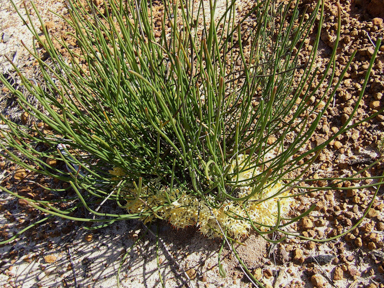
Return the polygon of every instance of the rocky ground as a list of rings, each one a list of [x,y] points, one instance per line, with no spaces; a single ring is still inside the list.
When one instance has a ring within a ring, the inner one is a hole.
[[[87,231],[77,222],[52,218],[23,234],[18,241],[0,247],[0,286],[6,287],[113,287],[117,285],[117,272],[121,264],[120,283],[122,287],[161,287],[159,272],[167,287],[248,287],[252,286],[228,249],[224,250],[222,262],[227,272],[226,278],[220,276],[217,259],[221,241],[204,238],[196,229],[175,230],[165,223],[154,223],[149,228],[137,221],[129,221],[98,230]],[[269,287],[384,287],[384,190],[382,187],[366,218],[359,227],[343,237],[324,243],[308,242],[290,238],[277,245],[268,243],[258,236],[252,235],[237,249],[241,258],[257,279]],[[357,53],[336,95],[336,100],[326,113],[309,145],[319,145],[339,129],[353,111],[377,39],[384,36],[384,2],[380,0],[357,0],[352,1],[341,1],[342,12],[341,41],[337,54],[337,78],[353,52]],[[364,214],[375,190],[367,189],[354,189],[344,193],[340,191],[318,192],[298,197],[291,216],[301,213],[313,203],[317,206],[313,213],[291,228],[304,236],[319,239],[335,236],[354,226]],[[384,114],[378,116],[340,136],[323,151],[307,176],[316,179],[350,175],[381,158],[384,147]],[[36,64],[20,43],[21,39],[30,49],[32,41],[8,0],[0,0],[0,28],[1,33],[0,54],[0,71],[11,81],[17,81],[14,71],[3,55],[14,58],[18,66],[29,78],[38,80]],[[20,169],[0,156],[0,185],[24,195],[38,199],[51,199],[56,196],[40,186],[59,187],[65,184],[52,181]],[[7,239],[44,216],[21,200],[17,200],[0,191],[0,241]],[[384,45],[381,45],[368,86],[353,122],[358,121],[378,111],[383,106],[384,80]],[[325,20],[322,34],[318,65],[321,71],[325,66],[335,41],[337,14],[336,1],[326,1]],[[47,7],[65,15],[65,1],[45,1],[37,0],[36,4],[45,22],[57,33],[64,33],[66,28],[62,21],[48,13]],[[28,121],[4,86],[0,85],[0,108],[3,113],[24,124]],[[383,161],[363,173],[364,177],[383,175]],[[243,1],[237,10],[238,15],[244,14],[252,3]],[[357,183],[346,182],[343,186],[364,185],[372,180],[362,180]],[[311,9],[314,1],[304,0],[301,7]],[[327,184],[320,180],[316,184],[320,186]],[[159,238],[154,236],[159,228]],[[275,234],[274,240],[282,236]],[[311,38],[306,45],[311,46]]]

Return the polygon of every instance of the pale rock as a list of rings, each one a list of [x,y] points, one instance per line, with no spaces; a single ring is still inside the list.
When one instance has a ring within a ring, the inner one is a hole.
[[[372,208],[371,208],[368,213],[367,216],[370,218],[374,218],[380,215],[380,211],[376,210]]]
[[[373,109],[379,109],[381,105],[380,106],[380,101],[372,101],[370,104],[370,108]]]
[[[373,19],[372,22],[374,25],[379,26],[383,24],[383,19],[378,17],[377,17]]]
[[[297,248],[296,250],[295,248],[294,255],[294,260],[300,263],[303,263],[305,259],[304,259],[303,255],[303,251],[302,250]]]
[[[343,147],[343,144],[339,141],[335,141],[333,146],[334,146],[335,149],[338,150],[342,147]]]
[[[47,263],[54,263],[56,261],[57,257],[53,255],[46,255],[48,256],[44,256],[44,261]]]
[[[313,223],[309,218],[305,217],[302,220],[302,221],[301,225],[303,229],[310,229],[314,227],[314,224]]]
[[[258,281],[261,280],[262,276],[263,276],[262,274],[262,270],[261,268],[257,268],[254,273],[253,275]]]
[[[321,275],[317,274],[316,274],[311,277],[311,283],[312,283],[314,287],[318,288],[323,287],[325,283],[324,279]]]
[[[343,280],[344,278],[344,273],[341,267],[339,266],[337,267],[336,267],[334,271],[334,275],[333,280],[337,281],[338,280]]]
[[[10,35],[8,33],[4,32],[2,37],[3,43],[7,43],[10,39]]]

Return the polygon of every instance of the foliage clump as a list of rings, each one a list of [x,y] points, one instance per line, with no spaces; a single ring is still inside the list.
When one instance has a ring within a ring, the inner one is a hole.
[[[295,196],[293,188],[305,189],[303,193],[338,189],[333,186],[315,187],[309,179],[301,179],[321,151],[335,138],[358,124],[349,125],[362,98],[381,39],[377,44],[365,81],[353,112],[338,132],[316,147],[307,146],[320,120],[330,104],[349,66],[349,62],[334,85],[320,91],[323,83],[335,81],[335,57],[340,36],[340,16],[337,37],[328,65],[321,73],[316,65],[316,57],[323,21],[324,1],[320,1],[306,19],[300,11],[299,2],[257,1],[245,16],[236,17],[236,1],[228,1],[223,11],[216,16],[216,1],[164,1],[160,24],[155,25],[152,2],[112,0],[98,6],[92,1],[68,1],[70,17],[63,19],[72,30],[69,35],[75,39],[75,48],[50,33],[40,18],[43,35],[32,23],[27,10],[28,19],[23,19],[37,41],[31,54],[39,63],[44,85],[33,83],[19,72],[22,83],[44,108],[38,109],[0,74],[0,79],[17,97],[20,106],[34,118],[52,129],[51,135],[45,135],[38,126],[19,125],[0,115],[6,126],[1,132],[4,140],[0,142],[4,156],[31,171],[70,183],[69,188],[55,189],[59,192],[73,190],[76,196],[44,201],[29,199],[1,187],[5,191],[17,197],[26,199],[34,207],[52,215],[79,221],[112,223],[118,220],[135,219],[151,220],[157,218],[168,220],[175,226],[199,225],[201,231],[210,236],[229,235],[237,239],[253,230],[261,234],[279,232],[289,234],[284,227],[296,222],[315,207],[292,219],[287,218],[290,200],[283,200]],[[101,205],[111,201],[119,205],[125,213],[102,213],[98,211]],[[303,60],[302,55],[306,39],[315,31],[312,48]],[[76,217],[75,212],[84,206],[92,215],[92,219]],[[48,54],[49,62],[41,59],[39,46]],[[73,203],[69,209],[61,209],[61,202]],[[63,165],[50,165],[48,159]],[[316,104],[309,102],[315,96]]]

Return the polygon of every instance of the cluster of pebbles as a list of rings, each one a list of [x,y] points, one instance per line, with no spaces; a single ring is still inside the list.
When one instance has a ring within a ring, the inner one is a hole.
[[[354,227],[366,211],[375,191],[367,188],[361,189],[314,192],[297,198],[291,216],[299,215],[315,203],[315,211],[290,228],[290,232],[299,233],[303,236],[319,240],[319,242],[300,241],[296,238],[289,238],[279,244],[271,244],[252,238],[248,240],[240,255],[250,268],[255,277],[267,287],[332,287],[375,288],[384,287],[384,188],[380,189],[366,217],[361,224],[342,237],[323,243],[321,239],[334,237]],[[354,111],[377,39],[384,36],[384,2],[380,0],[357,0],[353,1],[341,1],[341,40],[337,50],[335,78],[333,84],[337,83],[342,71],[353,52],[358,51],[336,93],[336,98],[321,120],[315,133],[308,145],[320,145],[340,129]],[[27,282],[42,288],[44,277],[48,286],[59,285],[56,278],[48,275],[66,275],[72,273],[71,258],[65,271],[48,272],[49,265],[56,263],[65,251],[60,242],[52,242],[51,239],[62,239],[71,234],[80,224],[63,220],[59,226],[56,219],[51,219],[42,226],[29,230],[23,243],[26,247],[13,243],[0,247],[0,284],[4,287],[20,287],[15,269],[21,263],[41,263],[35,267],[37,277]],[[339,136],[326,147],[305,177],[316,179],[329,177],[350,176],[379,159],[384,151],[384,114],[379,115]],[[29,47],[32,40],[10,5],[0,7],[1,30],[0,49],[0,71],[12,78],[12,69],[3,56],[17,58],[18,68],[38,79],[36,64],[21,47],[20,39]],[[65,185],[30,173],[13,165],[0,156],[0,185],[34,199],[45,200],[53,199],[56,195],[41,186],[60,187]],[[16,200],[0,191],[0,241],[8,238],[42,217],[41,213],[31,207],[23,200]],[[244,287],[251,286],[237,265],[234,257],[228,256],[223,260],[227,268],[227,278],[221,279],[216,265],[209,263],[211,269],[190,268],[194,260],[188,255],[179,260],[191,279],[204,287],[219,284],[224,287]],[[351,123],[355,123],[379,111],[384,103],[384,44],[381,45],[371,73],[369,83]],[[327,0],[322,34],[317,64],[320,71],[324,71],[335,43],[338,13],[336,0]],[[65,35],[66,26],[45,11],[50,1],[36,1],[38,9],[44,11],[45,25],[54,33]],[[1,110],[23,123],[28,123],[28,116],[20,112],[16,105],[12,111],[6,110],[10,97],[6,88],[0,84]],[[361,177],[379,176],[383,174],[383,160],[364,172]],[[99,234],[83,232],[80,242],[98,244]],[[361,179],[342,183],[343,187],[359,186],[370,184],[372,180]],[[251,5],[251,1],[242,1],[237,10],[238,16],[245,15]],[[304,0],[300,5],[303,12],[306,7],[309,14],[316,4],[311,0]],[[65,11],[63,1],[53,1],[51,8],[59,12]],[[187,249],[188,238],[181,236],[186,242],[178,244],[178,248],[183,247],[196,256],[201,252]],[[304,60],[314,41],[311,37],[307,42],[307,51],[302,51]],[[323,179],[315,182],[319,187],[328,185]],[[82,258],[81,265],[82,269],[91,265]],[[49,134],[49,127],[41,126],[43,133]],[[76,46],[74,40],[68,37],[69,45]],[[160,18],[161,6],[159,1],[157,8]],[[243,27],[245,35],[251,24]],[[256,257],[251,251],[258,251],[262,253]],[[316,104],[317,98],[309,99]],[[60,284],[66,283],[61,276]],[[178,231],[179,236],[185,232]]]

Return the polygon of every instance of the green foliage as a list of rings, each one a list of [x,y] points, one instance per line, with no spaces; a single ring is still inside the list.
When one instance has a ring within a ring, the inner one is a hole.
[[[273,1],[258,1],[245,17],[236,18],[236,1],[228,2],[224,14],[216,15],[216,1],[198,2],[197,7],[191,0],[177,6],[172,1],[164,0],[164,10],[160,27],[153,22],[152,3],[147,1],[106,1],[102,10],[91,2],[85,3],[69,0],[70,17],[63,20],[73,29],[67,33],[76,40],[77,50],[69,46],[64,40],[56,38],[44,28],[44,41],[34,25],[27,25],[38,42],[31,53],[40,64],[44,85],[35,85],[20,73],[21,82],[45,109],[39,110],[0,75],[1,81],[16,95],[20,105],[35,119],[50,126],[54,133],[45,136],[38,128],[20,125],[0,116],[7,126],[2,132],[5,140],[0,145],[6,157],[31,171],[71,183],[69,187],[76,192],[76,199],[70,198],[47,202],[28,199],[33,206],[52,215],[79,221],[109,223],[119,220],[139,218],[143,219],[162,218],[165,209],[186,194],[206,204],[209,209],[219,209],[232,202],[243,208],[258,198],[260,204],[296,187],[300,181],[307,181],[306,192],[335,189],[332,185],[320,188],[312,187],[309,179],[301,180],[304,174],[322,150],[339,135],[360,123],[349,125],[363,95],[377,50],[374,54],[360,96],[350,117],[337,133],[315,148],[306,147],[324,113],[332,101],[350,62],[346,66],[335,85],[320,90],[322,83],[333,81],[336,51],[340,30],[328,65],[316,85],[310,85],[320,72],[315,63],[323,19],[324,3],[320,2],[306,20],[297,5],[278,4]],[[283,219],[278,201],[275,223],[267,224],[243,216],[240,220],[261,233],[284,232],[283,227],[295,222],[314,208],[293,219]],[[140,204],[140,209],[128,209],[126,214],[100,213],[97,206],[100,201],[113,201],[125,209],[132,203]],[[76,218],[69,213],[85,206],[96,218]],[[313,47],[304,60],[301,56],[306,39],[314,33]],[[68,171],[47,164],[46,158],[64,162]],[[75,201],[70,211],[60,209],[56,204],[60,201]],[[37,45],[49,54],[49,61],[42,61]],[[162,190],[165,201],[151,201],[159,195]],[[277,187],[273,194],[266,197],[265,191]],[[236,219],[240,217],[228,211],[226,216]],[[0,188],[20,198],[24,198],[4,188]],[[246,23],[249,27],[245,34],[242,28]],[[315,105],[308,100],[316,95]],[[56,43],[65,48],[59,52]],[[42,143],[49,149],[38,149]],[[377,182],[366,187],[382,184]]]

